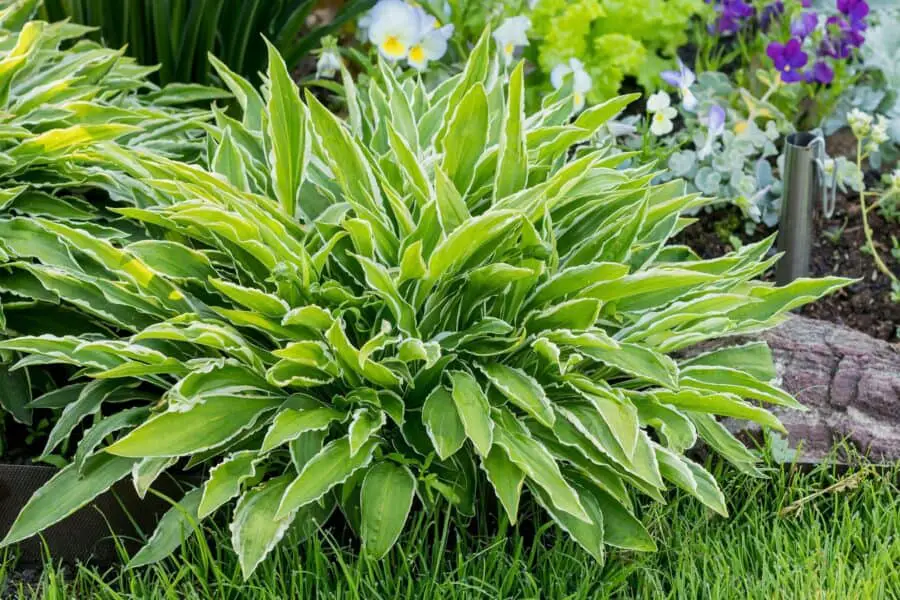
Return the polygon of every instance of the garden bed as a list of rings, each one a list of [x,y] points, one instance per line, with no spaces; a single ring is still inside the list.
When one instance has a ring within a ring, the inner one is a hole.
[[[818,206],[815,217],[815,232],[810,263],[810,275],[818,277],[836,275],[860,279],[856,283],[799,310],[800,314],[850,327],[878,339],[897,342],[900,325],[900,303],[891,300],[891,285],[889,279],[879,272],[871,255],[862,250],[866,243],[858,200],[839,193],[832,218],[826,218]],[[733,248],[727,237],[731,224],[740,223],[740,210],[730,207],[706,214],[679,237],[679,241],[690,246],[704,258],[720,257]],[[900,270],[900,261],[891,252],[894,237],[900,241],[900,222],[887,221],[876,211],[870,211],[869,220],[880,255],[892,269]],[[778,230],[758,227],[757,232],[744,238],[744,242],[756,241]]]

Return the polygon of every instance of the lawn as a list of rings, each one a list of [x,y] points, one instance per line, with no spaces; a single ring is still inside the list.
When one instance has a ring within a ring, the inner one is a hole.
[[[58,600],[65,598],[131,599],[177,598],[270,599],[297,598],[414,598],[421,600],[486,598],[687,598],[879,599],[900,597],[900,509],[900,468],[782,467],[768,462],[767,479],[751,478],[715,463],[711,469],[720,479],[729,504],[730,518],[717,517],[684,494],[673,494],[665,506],[647,506],[642,518],[659,543],[659,552],[642,554],[610,550],[605,565],[599,565],[575,543],[549,525],[533,531],[534,512],[530,510],[520,527],[489,531],[463,530],[451,519],[431,520],[420,511],[384,562],[361,558],[355,543],[336,531],[302,541],[282,543],[246,584],[229,543],[227,527],[213,526],[200,541],[194,536],[175,557],[141,571],[47,564],[37,583],[8,583],[15,562],[7,556],[0,571],[10,597]]]

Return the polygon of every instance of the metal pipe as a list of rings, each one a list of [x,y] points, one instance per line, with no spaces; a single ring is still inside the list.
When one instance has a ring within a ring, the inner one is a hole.
[[[824,151],[821,137],[807,132],[797,132],[786,137],[786,144],[783,179],[784,185],[777,249],[784,253],[776,268],[776,280],[779,285],[785,285],[797,278],[808,275],[814,229],[813,222],[813,213],[816,200],[822,196],[822,175],[819,170]]]

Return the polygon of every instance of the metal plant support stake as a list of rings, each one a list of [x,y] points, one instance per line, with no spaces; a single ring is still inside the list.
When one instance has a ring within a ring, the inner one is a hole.
[[[829,212],[824,169],[825,146],[823,137],[806,132],[799,132],[787,135],[783,178],[784,186],[778,243],[778,250],[784,253],[776,268],[776,280],[779,285],[785,285],[798,278],[808,275],[814,229],[813,218],[815,203],[821,197],[826,205],[825,211]]]

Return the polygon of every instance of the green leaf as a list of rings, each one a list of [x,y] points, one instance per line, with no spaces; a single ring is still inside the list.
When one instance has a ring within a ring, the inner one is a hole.
[[[440,166],[435,166],[435,205],[439,222],[445,234],[449,234],[459,226],[470,218],[469,211],[461,194],[453,182]]]
[[[82,472],[86,460],[103,440],[114,432],[129,427],[136,426],[145,419],[149,409],[145,407],[133,407],[115,413],[103,418],[94,424],[84,435],[78,444],[73,462],[77,465],[78,471]]]
[[[538,381],[521,370],[498,363],[493,363],[478,366],[495,387],[514,405],[535,418],[540,423],[551,428],[556,418],[549,400],[543,388]]]
[[[481,466],[484,471],[508,517],[511,524],[515,524],[517,520],[517,514],[525,473],[514,464],[503,449],[498,445],[493,445],[487,457],[482,458]]]
[[[452,382],[452,398],[466,434],[473,444],[480,455],[484,457],[489,454],[493,440],[493,424],[490,417],[490,406],[486,396],[475,378],[468,373],[461,371],[450,371],[449,375]]]
[[[657,550],[656,543],[641,522],[625,507],[618,501],[610,495],[596,487],[591,490],[592,496],[603,515],[604,531],[604,543],[621,549],[648,552],[653,552]]]
[[[210,470],[208,478],[202,487],[202,497],[197,510],[197,517],[202,519],[211,514],[230,500],[240,494],[242,483],[255,477],[257,465],[263,458],[258,451],[246,450],[231,454]]]
[[[539,333],[546,330],[562,329],[583,330],[591,328],[598,320],[601,306],[601,302],[595,299],[584,298],[570,300],[553,306],[542,311],[530,314],[526,321],[526,327],[529,332]]]
[[[740,370],[721,366],[708,366],[694,364],[684,368],[681,373],[680,384],[684,387],[730,393],[745,398],[749,398],[791,408],[803,410],[803,406],[790,395],[774,386],[767,384]]]
[[[20,369],[12,372],[7,365],[0,365],[0,407],[7,412],[18,422],[29,426],[32,421],[32,412],[31,407],[32,403],[31,386],[27,369]]]
[[[81,390],[77,400],[64,408],[56,423],[50,433],[42,455],[46,456],[52,453],[55,448],[66,439],[80,422],[87,417],[98,413],[104,400],[121,386],[120,382],[96,380],[89,383]]]
[[[332,422],[345,420],[347,415],[332,408],[325,406],[310,398],[309,406],[285,408],[277,414],[267,432],[261,447],[261,452],[267,452],[283,444],[299,437],[305,432],[326,429]]]
[[[524,61],[520,61],[511,73],[509,81],[509,93],[499,145],[500,151],[493,192],[495,201],[518,192],[526,186],[528,177],[528,168],[525,118]]]
[[[303,183],[311,152],[309,128],[309,116],[305,105],[301,102],[298,90],[292,79],[285,63],[276,49],[267,41],[269,64],[269,83],[266,107],[268,115],[267,123],[268,127],[267,133],[272,145],[270,164],[273,186],[277,200],[286,213],[294,216],[298,203],[298,193]]]
[[[500,417],[494,429],[496,444],[504,449],[512,462],[525,473],[527,477],[546,492],[555,507],[587,523],[591,521],[580,501],[577,493],[566,481],[553,457],[542,444],[530,436],[526,429],[520,425],[510,413],[498,411]]]
[[[352,458],[386,423],[386,412],[367,408],[360,408],[354,414],[349,429],[349,434],[350,452]]]
[[[766,342],[760,341],[733,347],[723,348],[701,354],[683,361],[679,364],[686,366],[720,366],[739,370],[760,380],[768,382],[776,378],[777,374],[774,365],[771,352]]]
[[[177,462],[177,457],[162,457],[160,458],[149,458],[141,459],[134,463],[132,470],[132,477],[134,488],[139,498],[143,499],[153,484],[162,473]]]
[[[468,189],[474,176],[475,166],[486,145],[489,127],[489,118],[488,101],[484,86],[479,83],[469,88],[456,108],[452,118],[449,122],[443,142],[444,153],[441,168],[453,182],[457,190],[463,195]]]
[[[408,516],[416,489],[416,480],[407,467],[385,461],[374,466],[367,473],[363,482],[361,492],[361,536],[363,540],[363,550],[370,556],[377,559],[384,557],[399,537]]]
[[[127,475],[135,461],[129,458],[124,458],[101,453],[88,458],[83,469],[84,476],[80,475],[74,463],[66,466],[35,492],[20,512],[0,546],[4,547],[28,538],[67,517],[107,490],[115,483]]]
[[[761,408],[742,402],[739,397],[729,393],[701,391],[687,389],[683,389],[677,392],[665,391],[654,392],[653,394],[658,401],[678,408],[695,412],[704,412],[717,415],[750,420],[784,433],[788,433],[780,420],[771,413]]]
[[[428,436],[431,440],[437,454],[442,460],[446,460],[455,453],[464,445],[466,438],[465,429],[455,406],[451,392],[442,386],[437,386],[427,398],[422,409],[422,418]]]
[[[282,538],[296,517],[295,510],[283,516],[278,515],[279,504],[291,480],[289,474],[270,480],[245,492],[236,506],[230,528],[232,535],[232,545],[238,557],[245,582],[261,562]]]
[[[193,535],[199,521],[197,511],[202,495],[200,488],[195,488],[189,492],[176,504],[171,507],[161,519],[150,539],[128,562],[128,568],[135,568],[155,563],[167,557],[180,547],[182,543]]]
[[[695,425],[702,439],[713,449],[743,473],[751,476],[760,477],[764,476],[756,466],[760,459],[758,455],[750,450],[711,415],[699,412],[690,412],[689,416]]]
[[[379,445],[379,440],[370,438],[357,453],[351,455],[349,438],[345,437],[330,442],[321,451],[308,461],[301,472],[286,489],[274,518],[279,519],[310,503],[319,499],[335,486],[345,481],[356,471],[367,466],[371,462],[375,448]]]
[[[586,493],[583,487],[578,489],[579,498],[590,520],[586,521],[574,517],[568,513],[556,508],[548,492],[538,486],[529,486],[538,502],[544,507],[556,523],[576,541],[599,563],[604,563],[604,527],[603,514],[597,502],[590,493]]]
[[[665,448],[658,446],[655,448],[660,467],[661,473],[667,479],[694,496],[707,506],[722,516],[729,516],[723,495],[713,477],[699,465]]]
[[[107,448],[107,452],[120,456],[143,457],[183,456],[207,450],[231,439],[252,426],[262,414],[278,407],[281,403],[281,399],[268,397],[250,397],[219,395],[212,395],[192,406],[186,411],[172,410],[156,416]]]
[[[395,282],[385,267],[363,256],[355,255],[365,274],[366,282],[371,289],[382,298],[390,309],[401,330],[407,333],[414,334],[416,330],[415,312],[402,296],[396,286]]]

